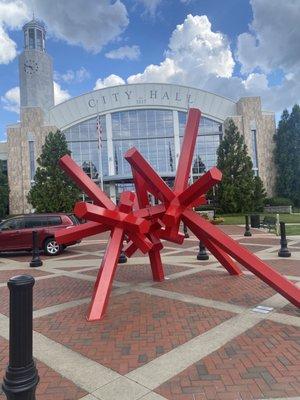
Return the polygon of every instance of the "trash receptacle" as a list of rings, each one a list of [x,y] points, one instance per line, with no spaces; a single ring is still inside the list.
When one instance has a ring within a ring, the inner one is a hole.
[[[250,223],[252,228],[259,228],[260,226],[260,215],[258,214],[252,214],[254,215],[250,215]]]

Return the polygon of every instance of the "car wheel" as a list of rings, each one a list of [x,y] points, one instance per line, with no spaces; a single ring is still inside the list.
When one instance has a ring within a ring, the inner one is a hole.
[[[44,244],[44,251],[46,255],[51,256],[55,256],[62,252],[62,246],[57,243],[54,238],[47,238]]]

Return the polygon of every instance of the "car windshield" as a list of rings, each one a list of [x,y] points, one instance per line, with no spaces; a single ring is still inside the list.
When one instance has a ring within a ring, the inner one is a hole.
[[[15,219],[10,219],[2,222],[0,225],[0,229],[3,230],[9,230],[20,229],[23,227],[24,223],[24,221],[20,218],[13,218]]]

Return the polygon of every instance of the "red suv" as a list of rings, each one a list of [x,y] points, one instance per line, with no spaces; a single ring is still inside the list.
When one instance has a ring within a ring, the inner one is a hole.
[[[3,221],[0,224],[0,251],[10,251],[23,250],[28,251],[32,250],[32,231],[38,231],[39,244],[39,248],[44,250],[45,254],[50,256],[54,256],[60,253],[67,246],[75,244],[76,242],[69,243],[63,246],[59,245],[54,238],[55,231],[59,229],[71,227],[80,223],[75,216],[71,214],[66,214],[60,213],[58,214],[30,214],[17,216]]]

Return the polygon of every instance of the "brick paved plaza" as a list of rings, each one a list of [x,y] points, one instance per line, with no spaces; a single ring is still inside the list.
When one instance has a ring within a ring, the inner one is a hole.
[[[0,373],[3,377],[8,357],[8,291],[6,284],[8,277],[26,273],[35,276],[34,299],[34,351],[41,380],[37,390],[37,400],[136,400],[197,400],[300,399],[300,325],[299,310],[248,271],[241,277],[231,277],[211,255],[209,261],[197,261],[198,241],[192,236],[181,246],[165,242],[163,257],[167,279],[161,283],[153,283],[148,259],[141,254],[118,267],[107,315],[101,322],[86,323],[85,316],[98,267],[106,245],[105,235],[89,238],[55,258],[43,257],[44,266],[35,270],[28,267],[29,255],[25,253],[0,255]],[[279,239],[265,231],[252,230],[253,236],[249,238],[243,237],[244,227],[226,226],[221,228],[289,279],[300,283],[300,237],[290,237],[289,245],[293,257],[287,259],[278,258]],[[273,308],[268,314],[252,311],[258,304]],[[6,399],[0,390],[0,400]]]

